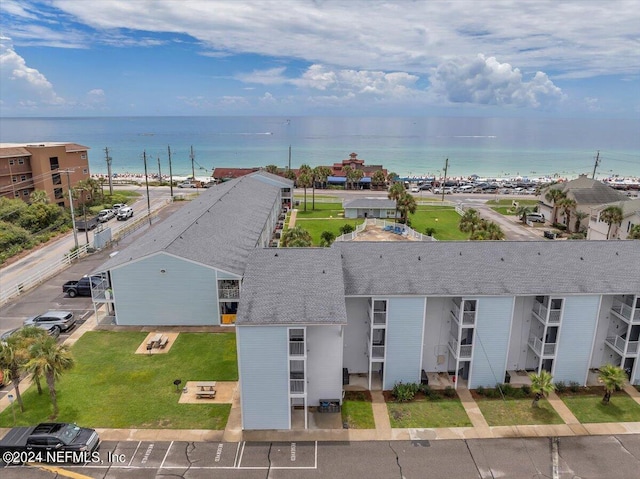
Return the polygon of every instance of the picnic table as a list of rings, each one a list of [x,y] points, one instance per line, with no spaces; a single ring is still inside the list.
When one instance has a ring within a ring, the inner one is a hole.
[[[160,346],[160,343],[162,339],[162,334],[158,333],[148,340],[147,345],[147,349],[149,349],[149,345],[152,348],[156,348]]]
[[[197,387],[196,396],[197,399],[214,399],[216,394],[215,385],[216,387],[216,381],[207,381],[205,382],[200,382],[196,383],[196,389]]]

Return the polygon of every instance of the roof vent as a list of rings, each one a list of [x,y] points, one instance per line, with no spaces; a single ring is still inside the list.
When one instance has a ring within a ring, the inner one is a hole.
[[[276,252],[274,256],[277,257],[278,257],[278,253]]]
[[[580,260],[584,260],[584,258],[582,257],[580,257]]]
[[[325,270],[323,270],[322,273],[325,274],[326,274]]]
[[[462,252],[460,250],[459,255],[462,256]]]
[[[380,258],[382,258],[382,255],[380,255]]]
[[[504,258],[502,257],[501,256],[501,261],[505,262],[504,261]]]

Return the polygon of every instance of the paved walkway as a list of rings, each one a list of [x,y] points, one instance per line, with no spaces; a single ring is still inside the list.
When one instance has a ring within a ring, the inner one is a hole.
[[[288,228],[292,228],[295,227],[296,222],[297,218],[297,209],[293,209],[291,212],[290,218],[289,219]]]

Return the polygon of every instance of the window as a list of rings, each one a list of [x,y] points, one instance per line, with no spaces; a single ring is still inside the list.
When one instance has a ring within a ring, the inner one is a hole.
[[[14,191],[14,197],[19,198],[19,191]]]
[[[21,181],[25,181],[27,180],[27,176],[25,175],[21,175],[20,178]]]
[[[29,190],[23,190],[23,196],[29,196],[30,193]]]
[[[14,159],[9,159],[9,165],[13,166],[15,164]]]
[[[83,169],[83,174],[88,174],[88,169],[86,168]]]
[[[17,183],[18,179],[17,176],[13,176],[12,178],[12,182],[15,183]]]
[[[54,185],[61,185],[62,183],[61,176],[59,173],[56,173],[52,174],[52,180]]]
[[[84,154],[81,154],[81,159],[87,159],[87,157],[86,153],[82,153]]]
[[[54,191],[54,195],[55,199],[62,199],[63,197],[63,192],[62,188],[55,188]]]
[[[21,165],[25,164],[24,163],[24,158],[19,158],[18,160],[18,164]]]
[[[49,162],[50,160],[50,168],[51,170],[55,170],[59,169],[59,166],[58,157],[50,157]]]

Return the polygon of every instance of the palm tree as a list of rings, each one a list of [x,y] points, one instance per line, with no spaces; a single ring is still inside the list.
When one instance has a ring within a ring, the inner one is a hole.
[[[552,202],[553,209],[552,218],[552,224],[557,223],[557,214],[558,204],[557,204],[560,200],[566,196],[560,189],[556,188],[550,187],[545,195],[545,200]]]
[[[415,213],[417,206],[414,196],[408,193],[403,189],[403,193],[397,201],[396,203],[398,212],[399,211],[401,215],[400,223],[407,224],[408,219],[408,213]]]
[[[552,381],[552,375],[547,371],[543,370],[538,374],[533,373],[529,375],[531,382],[531,390],[535,395],[532,403],[532,407],[537,407],[539,401],[542,397],[546,397],[555,390],[555,386]]]
[[[483,228],[486,233],[487,237],[486,239],[491,240],[502,240],[505,238],[505,234],[497,223],[493,222],[487,222],[483,224]]]
[[[326,183],[329,176],[331,176],[332,172],[331,168],[330,168],[326,166],[319,166],[315,168],[315,169],[317,173],[317,180],[322,183],[324,189],[325,187],[326,189]]]
[[[352,169],[349,176],[351,181],[352,185],[357,185],[364,175],[364,171],[357,169]],[[354,189],[358,189],[355,186]]]
[[[609,206],[600,212],[599,219],[607,223],[608,225],[607,237],[606,238],[608,241],[612,227],[613,224],[620,225],[623,219],[623,212],[621,208],[617,206]]]
[[[44,337],[47,337],[47,333],[44,329],[34,326],[25,326],[20,330],[19,335],[21,339],[21,344],[23,348],[28,349],[37,341]],[[38,394],[42,395],[42,388],[40,380],[44,372],[36,368],[32,370],[28,370],[32,375],[37,387]]]
[[[372,182],[374,186],[384,185],[385,181],[386,183],[386,178],[384,172],[381,170],[376,170],[373,174],[371,178],[372,178]]]
[[[23,347],[20,335],[13,335],[4,343],[0,343],[0,368],[12,382],[17,401],[22,412],[24,412],[24,406],[19,388],[22,377],[23,370],[29,359],[29,353],[27,349]]]
[[[573,198],[564,197],[558,201],[558,206],[563,210],[565,217],[565,223],[567,228],[567,232],[571,231],[570,223],[571,217],[571,212],[577,207],[577,203]]]
[[[461,218],[459,223],[459,227],[460,231],[469,233],[472,235],[477,230],[480,225],[480,219],[478,211],[472,208],[466,210]]]
[[[291,181],[296,181],[296,176],[295,172],[291,169],[287,169],[284,175],[286,179],[293,180]]]
[[[335,240],[336,236],[333,232],[324,230],[321,235],[320,246],[327,247],[331,246],[331,245]]]
[[[304,210],[306,213],[307,207],[307,193],[306,191],[308,187],[312,186],[313,178],[310,172],[304,171],[298,175],[297,182],[298,187],[304,188]]]
[[[575,232],[579,234],[581,225],[583,219],[587,218],[589,215],[583,211],[577,210],[575,212],[576,223],[575,221]]]
[[[388,183],[392,184],[396,182],[396,178],[398,178],[398,174],[394,172],[389,172],[387,175],[386,179]]]
[[[60,377],[63,372],[72,368],[75,362],[68,345],[59,345],[53,337],[46,336],[40,338],[33,343],[30,348],[31,358],[25,367],[30,370],[37,370],[42,372],[45,377],[49,391],[53,407],[53,417],[57,416],[59,411],[57,401],[57,395],[55,385],[55,381]]]
[[[311,236],[308,231],[305,230],[299,226],[294,226],[296,227],[288,229],[283,233],[281,243],[283,247],[308,247],[312,245],[312,240]]]
[[[640,225],[634,225],[631,229],[627,237],[627,239],[640,239]]]
[[[521,219],[522,223],[526,223],[526,216],[532,212],[532,207],[528,205],[519,205],[516,209],[516,215]]]
[[[602,401],[604,405],[609,404],[610,398],[613,392],[623,387],[627,379],[627,376],[625,372],[622,368],[610,364],[606,364],[599,369],[598,381],[604,385],[605,393]]]
[[[397,223],[398,209],[398,204],[400,199],[406,192],[404,186],[400,183],[394,183],[390,189],[388,193],[388,199],[394,200],[396,203],[395,216],[395,220]]]
[[[343,171],[345,175],[346,181],[346,189],[350,189],[349,188],[351,177],[351,173],[353,170],[350,166],[346,165],[348,166],[344,166]]]
[[[49,202],[49,198],[47,192],[43,190],[35,190],[30,193],[29,198],[31,203],[34,204],[40,203],[41,204],[48,204]]]

